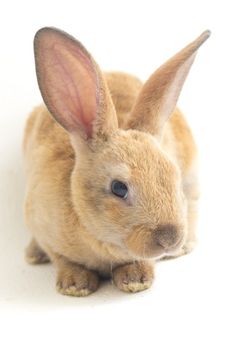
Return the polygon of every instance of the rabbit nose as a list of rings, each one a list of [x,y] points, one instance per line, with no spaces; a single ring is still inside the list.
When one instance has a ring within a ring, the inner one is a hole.
[[[178,244],[180,240],[180,236],[179,234],[176,226],[172,224],[167,224],[163,225],[159,225],[154,231],[154,236],[156,240],[156,242],[164,248],[167,249],[165,248],[173,247]]]

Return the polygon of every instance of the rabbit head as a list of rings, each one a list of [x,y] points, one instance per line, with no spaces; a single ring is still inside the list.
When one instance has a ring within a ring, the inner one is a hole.
[[[68,133],[75,151],[76,159],[70,185],[73,207],[79,216],[79,221],[92,237],[103,242],[115,245],[125,253],[137,258],[159,257],[176,251],[183,243],[186,233],[186,202],[182,190],[180,169],[161,147],[160,142],[165,124],[175,108],[180,91],[199,47],[209,37],[209,32],[205,32],[193,42],[159,68],[144,85],[139,94],[128,119],[126,129],[119,129],[116,112],[104,76],[93,58],[79,42],[64,32],[53,28],[44,28],[37,32],[35,39],[35,54],[36,68],[39,86],[46,105],[54,118]]]

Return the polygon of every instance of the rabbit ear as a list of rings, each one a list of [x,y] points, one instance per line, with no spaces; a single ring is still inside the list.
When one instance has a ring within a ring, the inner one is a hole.
[[[205,31],[195,40],[169,60],[156,71],[151,76],[144,85],[140,93],[132,110],[130,118],[127,124],[129,128],[145,131],[155,135],[160,136],[165,123],[174,111],[175,107],[183,85],[192,64],[196,55],[197,50],[205,41],[209,37],[210,33],[209,31]]]
[[[86,49],[76,40],[67,34],[55,28],[43,28],[36,33],[34,43],[36,70],[40,91],[47,107],[55,119],[68,131],[73,134],[78,132],[86,139],[98,136],[109,135],[118,125],[115,110],[107,87],[100,69]]]

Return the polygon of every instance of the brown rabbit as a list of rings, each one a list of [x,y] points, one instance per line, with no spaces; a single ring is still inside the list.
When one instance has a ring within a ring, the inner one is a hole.
[[[186,77],[195,57],[197,50],[209,36],[208,30],[159,68],[144,85],[135,77],[121,73],[102,73],[95,61],[82,45],[68,34],[53,28],[42,28],[35,36],[35,57],[38,82],[46,106],[37,107],[28,119],[25,132],[24,147],[27,169],[27,190],[25,202],[25,219],[33,238],[26,251],[26,258],[29,263],[38,264],[51,260],[57,268],[57,290],[63,294],[77,296],[85,296],[95,291],[99,285],[99,277],[111,277],[118,288],[125,291],[134,292],[149,288],[154,280],[154,259],[183,254],[191,250],[195,242],[194,233],[198,193],[196,163],[196,147],[190,130],[181,113],[175,106]]]

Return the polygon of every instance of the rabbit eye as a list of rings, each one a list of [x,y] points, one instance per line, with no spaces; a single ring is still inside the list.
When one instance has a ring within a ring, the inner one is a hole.
[[[124,199],[127,197],[128,193],[128,187],[124,183],[117,180],[113,180],[115,181],[112,181],[111,188],[112,193],[118,197]]]

